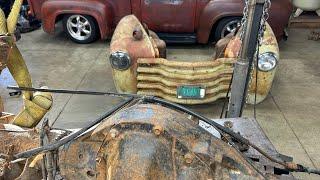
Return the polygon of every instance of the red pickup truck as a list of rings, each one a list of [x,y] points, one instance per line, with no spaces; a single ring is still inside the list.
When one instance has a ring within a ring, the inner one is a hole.
[[[28,0],[31,8],[31,12],[43,22],[43,29],[49,33],[53,33],[55,29],[55,24],[62,19],[64,30],[70,39],[78,43],[89,43],[99,38],[104,39],[110,37],[121,18],[130,14],[134,14],[139,20],[147,25],[152,30],[158,33],[160,37],[165,39],[169,42],[190,42],[207,43],[210,39],[217,40],[234,30],[238,25],[243,14],[244,0],[80,0]],[[292,6],[290,0],[272,0],[269,22],[278,39],[282,37],[292,10]]]

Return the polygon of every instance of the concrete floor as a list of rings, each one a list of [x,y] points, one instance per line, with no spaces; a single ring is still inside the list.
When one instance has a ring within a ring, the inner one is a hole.
[[[291,29],[289,32],[290,36],[288,41],[280,43],[281,55],[282,56],[271,93],[265,101],[257,106],[258,122],[279,152],[294,157],[295,161],[311,167],[320,168],[320,158],[319,154],[320,146],[320,97],[320,63],[318,63],[320,55],[319,42],[310,41],[306,40],[310,31],[301,29]],[[107,60],[109,41],[101,41],[88,45],[81,45],[72,43],[60,32],[53,36],[46,34],[41,30],[22,35],[22,40],[17,43],[28,65],[35,87],[46,85],[52,88],[59,88],[104,91],[115,91],[111,74],[111,68]],[[54,107],[47,116],[57,127],[72,128],[81,127],[89,121],[94,119],[117,103],[121,101],[119,98],[54,94]],[[188,46],[171,46],[168,51],[169,57],[173,59],[185,59],[189,58],[200,59],[208,58],[213,52],[210,45],[190,45]],[[5,86],[16,84],[6,69],[0,77],[0,95],[4,98],[6,111],[17,113],[22,105],[21,98],[9,97]],[[211,118],[218,118],[222,103],[221,99],[220,101],[207,105],[192,106],[191,108]],[[319,179],[319,176],[297,174],[296,177],[304,179]],[[253,115],[252,107],[247,107],[245,115],[249,117]]]

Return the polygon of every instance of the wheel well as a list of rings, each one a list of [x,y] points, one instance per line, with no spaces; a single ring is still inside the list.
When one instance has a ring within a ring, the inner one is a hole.
[[[237,17],[241,18],[241,16],[225,16],[220,18],[212,25],[209,37],[209,42],[212,42],[214,39],[215,29],[216,31],[217,26],[223,19]]]
[[[83,15],[90,16],[94,21],[95,25],[96,24],[98,32],[99,37],[101,37],[100,27],[95,17],[92,16],[87,14],[80,14]],[[67,14],[60,14],[56,17],[55,22],[56,23],[63,20],[64,16],[71,14],[73,13],[69,13]]]
[[[65,15],[67,14],[60,14],[56,17],[55,22],[56,23],[62,20],[64,16]]]

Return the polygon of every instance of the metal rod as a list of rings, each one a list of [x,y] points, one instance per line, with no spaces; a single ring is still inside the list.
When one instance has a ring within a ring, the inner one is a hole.
[[[251,70],[256,50],[257,46],[258,38],[258,34],[260,29],[260,25],[265,1],[263,0],[250,0],[248,6],[248,19],[246,23],[246,29],[244,29],[245,33],[244,40],[243,38],[242,45],[239,60],[236,62],[233,75],[234,77],[231,87],[231,94],[228,109],[228,113],[227,118],[236,118],[242,116],[243,108],[246,100],[249,81],[250,79]]]
[[[16,90],[26,91],[41,92],[46,92],[64,94],[70,94],[89,95],[97,95],[104,96],[123,97],[142,97],[142,96],[135,94],[120,93],[110,92],[91,91],[79,90],[75,90],[57,89],[45,89],[41,88],[25,87],[12,86],[8,86],[7,89]]]
[[[42,146],[44,145],[45,129],[46,124],[50,123],[49,122],[49,119],[47,118],[45,118],[40,131],[39,145]],[[46,160],[46,155],[44,154],[42,159],[41,160],[41,166],[42,178],[45,180],[47,179],[46,162],[45,162]]]

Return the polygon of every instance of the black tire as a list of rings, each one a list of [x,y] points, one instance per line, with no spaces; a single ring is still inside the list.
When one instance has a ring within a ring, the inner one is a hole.
[[[87,15],[75,14],[68,14],[63,17],[63,27],[64,31],[68,37],[68,38],[77,43],[82,44],[87,44],[97,40],[100,34],[99,33],[99,29],[95,19],[92,17]],[[78,17],[80,17],[81,25],[75,27],[73,26],[79,24],[77,20],[75,22],[74,19]],[[87,30],[84,32],[83,33],[81,29],[80,31],[80,35],[79,35],[74,31],[79,31],[78,27],[79,28],[86,28],[82,30]],[[85,32],[89,32],[90,30],[90,33],[86,34]],[[72,25],[69,23],[73,22]],[[78,24],[73,24],[76,23]]]
[[[241,20],[241,17],[227,17],[222,19],[218,22],[218,23],[215,29],[214,36],[214,41],[216,41],[216,42],[222,38],[227,35],[226,32],[224,33],[226,26],[227,26],[231,23],[239,22],[240,24]],[[224,34],[224,36],[221,35]]]

